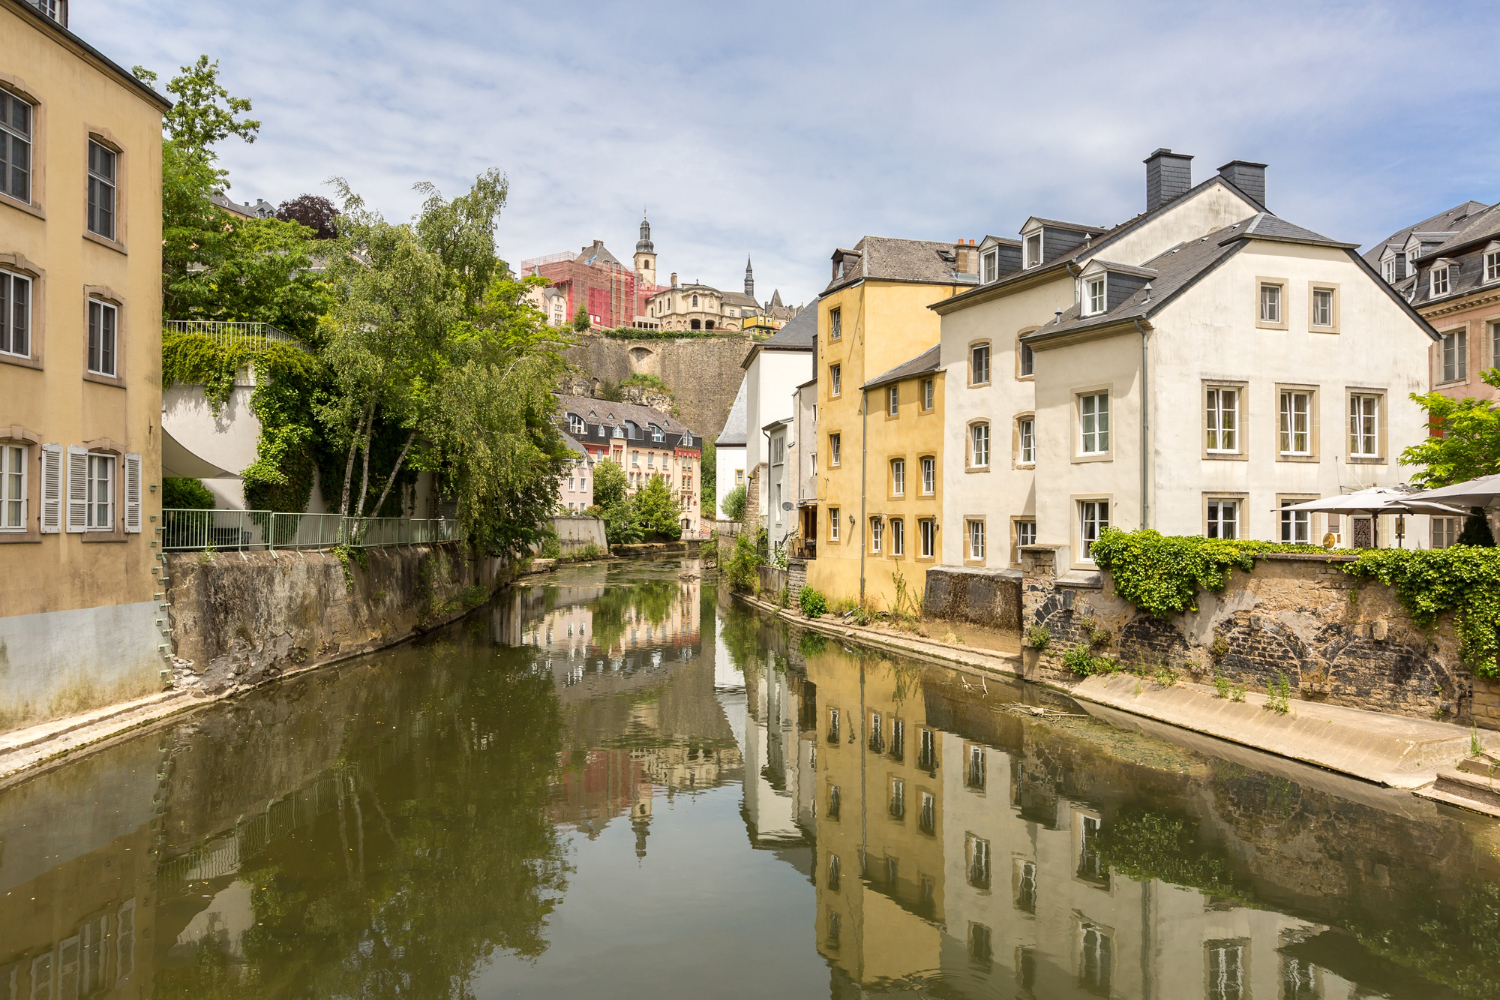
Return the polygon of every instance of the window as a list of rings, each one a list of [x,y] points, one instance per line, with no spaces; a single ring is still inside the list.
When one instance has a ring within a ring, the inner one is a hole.
[[[1281,284],[1262,282],[1259,287],[1259,316],[1261,324],[1280,325],[1282,321],[1282,299],[1283,289]]]
[[[881,716],[877,711],[870,714],[870,729],[869,748],[872,752],[881,753],[884,747],[884,742]]]
[[[0,88],[0,192],[28,204],[31,199],[30,183],[31,165],[32,106],[15,95]]]
[[[934,379],[927,378],[922,381],[922,409],[925,411],[932,411],[934,407]]]
[[[890,386],[887,391],[887,411],[889,416],[894,417],[898,416],[899,399],[898,386]]]
[[[1236,941],[1208,941],[1206,945],[1208,973],[1208,1000],[1243,1000],[1246,996],[1246,986],[1244,970],[1244,944]]]
[[[582,434],[586,433],[586,425],[583,418],[574,414],[569,414],[569,424],[570,432],[576,434]]]
[[[1082,395],[1079,399],[1081,439],[1080,452],[1084,455],[1101,455],[1109,453],[1109,396],[1107,392]]]
[[[981,889],[989,889],[991,882],[991,864],[990,845],[987,840],[970,836],[969,841],[969,853],[967,869],[967,880],[970,886]]]
[[[935,541],[936,525],[934,520],[922,518],[919,522],[920,548],[920,558],[933,558],[935,551]]]
[[[0,353],[25,357],[30,357],[30,344],[32,283],[30,279],[20,275],[0,270]]]
[[[1491,367],[1500,367],[1500,323],[1495,323],[1490,327],[1491,339]]]
[[[984,790],[986,782],[986,763],[983,748],[972,744],[968,749],[965,778],[966,787],[976,790]]]
[[[995,281],[998,277],[998,249],[991,249],[984,252],[981,259],[981,282],[986,283]]]
[[[23,445],[0,445],[0,531],[25,531],[27,526],[27,474],[29,449]]]
[[[1382,261],[1382,276],[1387,283],[1393,284],[1395,281],[1395,261],[1393,257]]]
[[[870,518],[870,551],[878,554],[881,550],[883,522],[879,516]]]
[[[655,468],[655,452],[648,452],[647,457],[647,464],[648,468]]]
[[[1379,458],[1379,446],[1378,423],[1380,397],[1376,395],[1362,394],[1351,394],[1350,399],[1350,458]]]
[[[1031,465],[1035,463],[1034,417],[1030,417],[1019,418],[1017,425],[1017,460],[1020,465]]]
[[[986,423],[978,423],[971,426],[971,437],[970,460],[971,467],[978,468],[989,468],[989,436],[990,426]]]
[[[88,452],[86,468],[85,526],[87,530],[114,531],[114,456]]]
[[[640,463],[640,454],[638,450],[633,450],[631,453],[631,465],[638,467]]]
[[[838,542],[840,538],[840,508],[832,506],[829,510],[829,539],[833,542]]]
[[[891,460],[891,492],[893,496],[904,496],[905,488],[905,460],[900,458]]]
[[[904,556],[904,520],[897,518],[891,520],[890,525],[891,546],[890,551],[893,556]]]
[[[1091,546],[1098,539],[1103,530],[1109,527],[1109,503],[1105,501],[1079,501],[1080,549],[1083,560],[1091,560]]]
[[[1467,378],[1467,365],[1466,330],[1462,329],[1442,334],[1441,347],[1442,366],[1441,381],[1446,382],[1460,381]]]
[[[969,548],[968,558],[977,561],[982,561],[985,557],[985,521],[976,519],[966,521],[967,537]]]
[[[653,426],[652,429],[652,440],[655,442],[662,442],[664,438],[663,432],[660,428]]]
[[[1082,816],[1081,820],[1079,846],[1078,877],[1097,882],[1108,881],[1108,870],[1104,863],[1099,846],[1100,833],[1102,828],[1101,820],[1093,816]]]
[[[1079,979],[1082,986],[1101,995],[1108,996],[1112,989],[1112,938],[1101,929],[1089,923],[1084,923],[1081,938],[1079,969]]]
[[[116,306],[91,298],[89,305],[88,372],[112,377],[116,375],[117,311]]]
[[[1330,288],[1313,288],[1311,295],[1311,325],[1315,328],[1332,328],[1334,324],[1334,290]]]
[[[919,819],[919,828],[921,832],[930,836],[935,834],[936,820],[935,798],[933,794],[925,791],[921,793]]]
[[[990,382],[990,344],[979,344],[972,347],[970,353],[970,385],[982,385]]]
[[[838,467],[841,463],[841,435],[837,433],[829,434],[829,463],[831,467]]]
[[[889,751],[891,757],[899,761],[904,759],[904,744],[905,722],[901,719],[893,719],[891,723],[891,739]]]
[[[89,231],[113,241],[116,236],[116,191],[115,187],[117,154],[91,139],[88,146],[88,183],[87,222]]]
[[[1431,520],[1431,547],[1435,549],[1446,548],[1455,544],[1462,529],[1463,519],[1456,517],[1439,517],[1433,516]]]
[[[892,818],[899,820],[904,819],[905,809],[904,780],[897,778],[891,781],[889,804],[889,813]]]
[[[832,308],[829,313],[829,337],[830,341],[837,341],[841,339],[842,330],[841,327],[841,310],[838,308]]]
[[[1013,522],[1014,540],[1015,548],[1012,559],[1013,564],[1020,564],[1021,547],[1036,544],[1036,522],[1032,519],[1017,519]]]
[[[1236,539],[1240,537],[1239,528],[1239,502],[1236,500],[1211,498],[1207,502],[1206,537],[1213,539]]]
[[[1318,968],[1307,959],[1281,954],[1281,1000],[1321,1000],[1323,993]]]
[[[1307,511],[1289,509],[1294,505],[1303,501],[1295,499],[1285,499],[1281,501],[1280,522],[1280,541],[1291,543],[1309,543],[1311,534],[1311,513]]]
[[[1484,253],[1484,282],[1491,282],[1500,280],[1500,250],[1495,250]]]
[[[987,970],[991,967],[993,958],[992,936],[991,929],[987,926],[971,922],[969,932],[969,953],[972,964]]]
[[[744,469],[736,469],[734,478],[737,486],[744,485],[745,481],[744,473]]]
[[[1037,266],[1041,263],[1042,253],[1042,234],[1038,232],[1025,237],[1024,244],[1025,267],[1029,268]]]
[[[1016,864],[1013,900],[1015,908],[1023,912],[1034,914],[1036,910],[1037,894],[1037,867],[1035,862],[1030,860],[1018,860]]]
[[[1084,304],[1085,310],[1083,315],[1096,315],[1105,311],[1106,295],[1106,281],[1103,275],[1090,278],[1085,283]]]
[[[1449,265],[1433,266],[1430,271],[1430,296],[1435,298],[1449,293],[1450,288]]]
[[[832,364],[829,369],[830,379],[830,396],[836,398],[841,396],[841,365],[837,364]]]
[[[1031,346],[1020,342],[1018,354],[1018,369],[1020,378],[1028,378],[1034,376],[1034,352]]]
[[[1279,453],[1284,456],[1308,456],[1312,454],[1311,433],[1311,408],[1312,392],[1283,389],[1280,393],[1279,416]]]
[[[935,494],[935,457],[928,456],[921,458],[922,494],[927,497]]]
[[[1235,388],[1211,387],[1206,390],[1206,428],[1207,436],[1206,449],[1211,454],[1238,454],[1238,409],[1239,391]]]

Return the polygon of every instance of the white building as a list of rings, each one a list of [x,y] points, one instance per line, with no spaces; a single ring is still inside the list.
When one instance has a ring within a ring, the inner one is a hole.
[[[764,430],[767,425],[794,416],[794,389],[814,375],[817,314],[815,309],[804,309],[767,341],[753,345],[742,365],[745,370],[747,445],[744,465],[756,496],[748,500],[763,517],[767,513],[770,496],[767,483],[768,443]]]
[[[716,457],[716,482],[718,513],[722,517],[724,497],[736,487],[746,485],[746,436],[747,382],[743,380],[719,436],[715,441]]]
[[[1424,414],[1408,397],[1425,388],[1426,357],[1436,333],[1357,255],[1356,248],[1283,221],[1265,210],[1265,165],[1234,160],[1197,187],[1190,183],[1189,157],[1160,149],[1147,160],[1147,211],[1112,230],[1030,218],[1016,241],[987,238],[981,246],[981,286],[932,306],[942,317],[941,361],[947,371],[943,562],[1001,569],[1018,564],[1020,544],[1061,545],[1060,567],[1091,569],[1087,548],[1102,527],[1153,528],[1171,534],[1318,542],[1331,533],[1338,544],[1394,544],[1394,517],[1379,524],[1279,511],[1286,504],[1404,480],[1398,454],[1426,434]],[[1406,522],[1406,546],[1426,545],[1425,517]]]
[[[797,529],[796,490],[795,471],[797,467],[796,439],[794,431],[795,417],[788,417],[772,422],[763,429],[768,446],[766,485],[768,501],[765,518],[771,552],[784,545],[788,536]]]

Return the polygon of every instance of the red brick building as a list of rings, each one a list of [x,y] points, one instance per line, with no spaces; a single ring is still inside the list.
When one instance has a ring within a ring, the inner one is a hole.
[[[600,328],[616,328],[636,325],[636,318],[644,316],[646,299],[657,290],[657,286],[644,280],[640,275],[617,259],[598,239],[577,254],[564,252],[521,262],[522,277],[537,274],[549,279],[558,290],[567,297],[567,317],[571,321],[581,305],[586,307],[592,326]]]

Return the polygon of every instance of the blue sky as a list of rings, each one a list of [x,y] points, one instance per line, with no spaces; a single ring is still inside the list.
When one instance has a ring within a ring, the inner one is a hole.
[[[1145,156],[1160,145],[1193,154],[1195,180],[1234,157],[1268,162],[1268,204],[1277,214],[1330,236],[1363,244],[1466,199],[1500,201],[1500,78],[1494,71],[1500,12],[1495,4],[1205,4],[639,3],[315,2],[284,0],[74,0],[71,27],[125,66],[141,63],[167,77],[202,52],[219,59],[230,92],[251,98],[264,128],[253,146],[231,140],[222,152],[239,200],[283,201],[341,175],[391,218],[408,218],[420,200],[411,185],[427,179],[451,195],[490,165],[506,171],[512,191],[496,240],[509,261],[603,241],[624,260],[633,250],[642,206],[649,207],[661,273],[737,289],[747,252],[755,258],[758,296],[807,301],[826,283],[828,254],[866,234],[943,240],[1014,234],[1029,214],[1109,225],[1142,210]]]

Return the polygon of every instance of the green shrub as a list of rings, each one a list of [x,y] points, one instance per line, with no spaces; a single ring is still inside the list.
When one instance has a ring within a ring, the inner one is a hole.
[[[1344,572],[1353,576],[1373,578],[1396,589],[1398,597],[1419,626],[1431,629],[1442,612],[1453,611],[1463,659],[1475,674],[1489,678],[1500,676],[1500,573],[1500,548],[1457,545],[1445,549],[1429,550],[1384,549],[1362,551],[1355,562],[1344,565]]]
[[[1064,655],[1063,664],[1075,675],[1085,677],[1097,674],[1116,674],[1123,669],[1122,665],[1117,661],[1106,658],[1093,656],[1089,647],[1083,643],[1070,648]]]
[[[1230,701],[1244,703],[1246,694],[1246,685],[1243,683],[1235,683],[1230,685]]]
[[[1228,678],[1221,674],[1216,674],[1213,680],[1217,698],[1228,699],[1231,692],[1231,683]]]
[[[724,517],[732,521],[739,521],[743,519],[747,498],[746,487],[742,484],[730,490],[724,497],[719,500],[719,508]]]
[[[1265,707],[1282,714],[1286,714],[1289,710],[1290,687],[1286,674],[1279,674],[1277,679],[1267,681],[1268,702]]]
[[[538,553],[539,557],[546,559],[559,559],[562,554],[560,539],[555,530],[549,526],[545,529],[542,543]]]
[[[759,583],[759,568],[764,562],[749,532],[742,532],[736,536],[734,548],[724,567],[726,578],[731,590],[742,593],[753,593],[758,591]]]
[[[1039,651],[1045,650],[1051,642],[1051,632],[1045,625],[1032,625],[1027,632],[1026,638],[1029,645]]]
[[[1163,687],[1173,687],[1177,684],[1178,678],[1177,672],[1169,666],[1165,664],[1161,664],[1157,668],[1154,674],[1154,679],[1156,683]]]
[[[831,614],[837,617],[842,617],[847,615],[854,611],[857,607],[857,602],[850,598],[841,598],[832,605]]]
[[[215,508],[215,496],[199,479],[189,478],[165,477],[163,483],[162,507],[170,509],[187,509],[208,510]]]
[[[799,608],[807,618],[819,618],[827,613],[828,607],[825,596],[815,588],[808,586],[803,586],[799,598]]]

